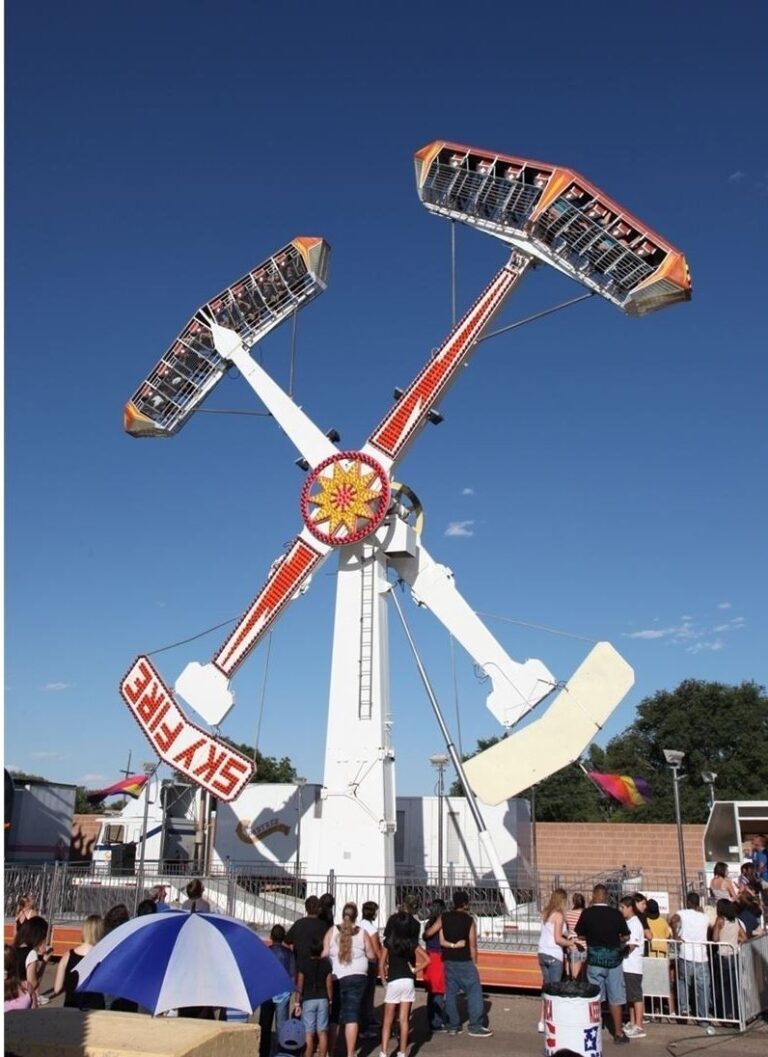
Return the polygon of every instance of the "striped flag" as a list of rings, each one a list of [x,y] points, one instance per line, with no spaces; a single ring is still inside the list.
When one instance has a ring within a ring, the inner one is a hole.
[[[602,790],[625,807],[632,809],[647,803],[652,799],[652,792],[648,784],[643,778],[609,774],[593,771],[586,771],[587,776]]]
[[[147,781],[147,776],[142,774],[130,776],[106,788],[99,790],[90,792],[86,794],[89,802],[96,803],[110,796],[119,795],[127,795],[137,800],[143,788]]]

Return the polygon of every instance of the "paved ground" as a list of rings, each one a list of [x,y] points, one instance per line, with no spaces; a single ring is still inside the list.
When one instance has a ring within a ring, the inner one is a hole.
[[[489,1021],[495,1035],[489,1039],[471,1038],[465,1032],[456,1038],[437,1034],[427,1042],[425,999],[424,993],[419,991],[413,1014],[413,1034],[409,1057],[532,1057],[544,1057],[544,1039],[536,1030],[541,1004],[534,996],[506,993],[486,993]],[[730,1029],[717,1029],[716,1036],[707,1036],[700,1028],[684,1025],[648,1024],[646,1038],[633,1040],[628,1047],[615,1048],[609,1033],[603,1032],[603,1054],[632,1053],[639,1057],[684,1057],[695,1054],[717,1057],[765,1057],[768,1053],[768,1019],[754,1023],[746,1033],[740,1034]],[[374,1040],[365,1040],[360,1046],[359,1057],[378,1057],[380,1045]],[[55,969],[52,965],[46,971],[42,989],[52,986]],[[62,999],[52,1000],[52,1005],[61,1005]]]

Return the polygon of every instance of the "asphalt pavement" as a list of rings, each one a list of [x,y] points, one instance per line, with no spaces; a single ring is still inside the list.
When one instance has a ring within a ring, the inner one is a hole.
[[[495,1034],[487,1038],[476,1038],[468,1036],[465,1023],[462,1035],[452,1037],[439,1033],[428,1038],[424,991],[418,991],[412,1015],[412,1035],[408,1057],[527,1057],[544,1057],[544,1036],[536,1032],[541,1009],[539,999],[529,994],[497,992],[486,992],[486,1005],[489,1026]],[[613,1052],[649,1057],[684,1057],[695,1054],[712,1057],[765,1057],[768,1053],[768,1018],[753,1023],[744,1034],[728,1028],[715,1028],[716,1034],[710,1037],[696,1025],[660,1023],[646,1023],[647,1038],[631,1040],[629,1046],[615,1047],[609,1032],[603,1031],[602,1052],[606,1057]],[[380,1050],[378,1041],[365,1039],[360,1042],[359,1057],[378,1057]],[[48,966],[43,982],[43,990],[52,986],[56,967]],[[63,1004],[59,996],[50,1002],[54,1006]],[[393,1042],[390,1048],[390,1057],[394,1055],[397,1045]],[[379,988],[377,1003],[381,1001],[383,993]]]

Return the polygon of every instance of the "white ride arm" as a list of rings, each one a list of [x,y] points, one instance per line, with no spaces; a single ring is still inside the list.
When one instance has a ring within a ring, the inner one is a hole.
[[[534,706],[555,689],[556,679],[541,661],[533,659],[520,663],[512,660],[458,591],[451,570],[433,560],[419,539],[414,557],[392,555],[389,559],[401,578],[410,586],[414,601],[430,610],[469,654],[491,681],[492,687],[486,703],[495,718],[507,728],[512,727]]]
[[[471,788],[482,801],[488,804],[497,804],[519,794],[578,758],[634,684],[634,671],[608,642],[598,642],[540,718],[465,762],[464,769]]]
[[[216,351],[239,369],[244,379],[259,397],[273,417],[312,468],[336,453],[338,449],[253,358],[245,348],[236,332],[212,322],[210,326]]]

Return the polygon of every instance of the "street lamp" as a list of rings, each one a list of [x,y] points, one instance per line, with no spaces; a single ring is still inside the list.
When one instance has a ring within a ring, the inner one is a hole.
[[[701,775],[702,780],[709,788],[709,806],[711,810],[715,802],[715,797],[714,786],[717,776],[716,772],[710,771],[704,771]]]
[[[673,785],[676,821],[683,897],[684,904],[688,889],[686,866],[679,794],[679,781],[686,776],[680,774],[680,768],[684,759],[685,753],[679,750],[665,749],[663,751],[667,763],[671,768],[673,776]]]
[[[139,903],[143,896],[145,868],[146,845],[148,822],[149,801],[152,779],[159,766],[161,761],[143,762],[143,772],[147,779],[144,785],[144,807],[141,837],[141,844],[140,861],[135,894],[134,909],[135,914]]]
[[[437,787],[438,803],[438,887],[442,896],[443,878],[443,810],[444,788],[444,773],[446,765],[450,762],[450,758],[447,754],[437,753],[430,756],[430,763],[437,769],[438,775]]]
[[[298,795],[297,806],[298,817],[297,820],[297,840],[296,851],[295,874],[297,885],[297,896],[298,894],[298,882],[300,877],[301,861],[300,857],[301,851],[301,827],[303,811],[303,790],[308,780],[304,777],[297,777],[295,780]]]

